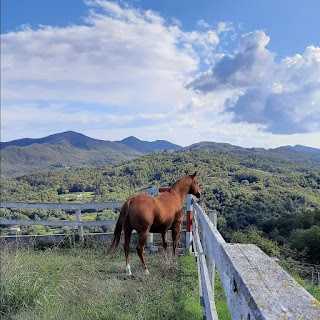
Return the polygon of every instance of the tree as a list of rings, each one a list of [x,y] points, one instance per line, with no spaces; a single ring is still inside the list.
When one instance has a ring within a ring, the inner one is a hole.
[[[305,230],[301,229],[294,230],[291,234],[289,240],[291,247],[296,249],[300,251],[304,250],[306,248],[308,249],[307,256],[311,262],[316,264],[320,264],[320,226],[315,225],[310,228]]]

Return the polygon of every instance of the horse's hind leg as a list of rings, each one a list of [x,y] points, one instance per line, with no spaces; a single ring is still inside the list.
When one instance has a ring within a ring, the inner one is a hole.
[[[124,238],[124,249],[126,261],[126,274],[130,276],[132,275],[130,264],[129,251],[130,253],[130,242],[132,231],[132,230],[131,226],[127,226],[125,227]]]
[[[145,269],[145,274],[148,275],[149,273],[148,269],[147,268],[144,256],[144,250],[148,235],[148,231],[143,231],[145,232],[139,232],[138,235],[138,240],[136,249],[141,261],[143,265],[144,271]]]
[[[176,254],[178,242],[181,234],[182,226],[182,222],[178,222],[173,226],[172,231],[173,249],[173,255],[175,256]]]

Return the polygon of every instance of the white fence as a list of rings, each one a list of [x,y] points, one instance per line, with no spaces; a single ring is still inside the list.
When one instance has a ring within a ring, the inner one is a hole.
[[[31,220],[9,219],[0,219],[0,226],[14,225],[15,226],[37,225],[61,227],[67,226],[72,227],[77,227],[80,241],[84,241],[84,227],[104,226],[115,225],[117,220],[84,221],[82,221],[81,214],[83,210],[102,210],[107,208],[110,209],[121,209],[123,202],[121,201],[115,201],[113,202],[72,204],[60,203],[39,203],[17,202],[1,202],[0,207],[5,208],[31,208],[39,210],[51,210],[56,209],[74,211],[76,216],[76,221],[72,220]],[[153,244],[153,234],[149,232],[147,246],[157,249]],[[148,189],[149,194],[160,192],[166,188],[160,189]],[[186,238],[186,246],[190,248],[190,239],[184,236],[187,232],[183,231],[183,239]],[[54,235],[50,235],[46,236],[40,236],[43,240],[47,236],[51,243]],[[191,197],[188,195],[189,202],[191,203]],[[93,235],[98,236],[98,234],[90,234]],[[60,234],[56,236],[62,236]]]
[[[114,220],[88,221],[82,221],[81,216],[81,210],[89,210],[91,209],[100,210],[108,208],[111,209],[120,209],[123,203],[124,202],[116,202],[94,203],[73,204],[51,203],[45,203],[5,202],[1,202],[1,207],[6,208],[32,208],[40,210],[60,209],[63,210],[75,211],[76,217],[76,221],[66,220],[60,220],[56,221],[52,220],[29,220],[7,219],[0,219],[0,225],[32,225],[55,226],[70,226],[77,227],[80,240],[82,241],[84,236],[83,227],[101,226],[108,225],[113,225],[117,222]]]
[[[194,226],[193,230],[195,247],[199,258],[201,274],[201,285],[206,319],[218,319],[213,301],[214,291],[214,271],[215,265],[220,278],[226,295],[228,307],[233,320],[274,319],[291,319],[316,320],[320,319],[320,303],[279,266],[276,261],[265,254],[257,246],[250,244],[231,244],[226,242],[200,206],[194,203]]]

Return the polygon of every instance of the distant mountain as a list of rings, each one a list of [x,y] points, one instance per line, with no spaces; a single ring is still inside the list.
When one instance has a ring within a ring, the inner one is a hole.
[[[212,150],[218,152],[259,155],[274,158],[292,160],[320,165],[320,149],[313,148],[297,145],[293,147],[287,146],[273,149],[253,148],[244,148],[226,143],[207,142],[207,141],[197,143],[185,148],[164,140],[157,140],[152,142],[142,141],[132,136],[119,141],[106,141],[91,138],[79,133],[71,131],[54,134],[43,138],[35,139],[26,138],[7,142],[1,142],[1,177],[10,177],[53,169],[66,168],[76,168],[88,166],[98,166],[104,164],[116,164],[134,158],[139,157],[146,153],[150,153],[159,152],[165,150],[190,150],[199,149]]]
[[[79,133],[71,131],[60,133],[54,134],[46,137],[35,139],[26,138],[7,142],[1,142],[1,149],[5,148],[9,146],[15,146],[24,147],[29,146],[35,144],[56,144],[63,141],[67,141],[70,145],[76,148],[87,150],[89,150],[103,147],[107,147],[115,150],[122,151],[125,149],[123,145],[115,142],[100,140],[91,138]]]
[[[165,150],[180,150],[183,148],[180,146],[164,140],[158,140],[151,142],[146,141],[142,141],[136,138],[137,137],[130,136],[118,142],[124,144],[131,148],[143,153],[150,153],[157,152]]]
[[[244,154],[252,153],[254,149],[249,149],[237,146],[232,145],[228,143],[219,143],[207,141],[203,141],[203,142],[196,143],[189,146],[184,149],[189,150],[199,149],[206,150],[211,150],[225,152],[232,152]]]
[[[142,141],[134,137],[129,137],[121,141],[106,141],[91,138],[79,133],[71,131],[59,133],[36,139],[25,138],[6,142],[1,142],[0,146],[1,150],[1,177],[9,177],[32,173],[38,171],[63,168],[72,168],[88,166],[96,166],[104,164],[114,164],[138,157],[145,153],[151,153],[166,150],[178,150],[183,148],[164,140],[159,140],[152,142]]]
[[[300,145],[294,145],[296,146],[291,147],[293,146],[286,146],[285,148],[291,149],[295,151],[310,153],[320,153],[320,149],[309,147],[304,146]]]
[[[108,147],[117,150],[121,151],[128,147],[142,153],[149,153],[161,151],[166,150],[178,150],[182,149],[182,147],[164,140],[157,140],[152,142],[146,141],[142,141],[132,136],[131,136],[120,141],[108,141],[95,139],[91,138],[79,133],[71,131],[66,131],[68,132],[59,133],[36,139],[25,138],[11,141],[7,142],[0,142],[0,148],[3,149],[9,146],[13,146],[24,147],[29,146],[33,144],[56,144],[63,141],[67,141],[71,145],[77,148],[88,150],[94,149],[102,147]]]
[[[320,165],[320,149],[313,148],[297,145],[293,147],[291,146],[285,146],[277,148],[272,149],[256,148],[244,148],[239,146],[235,146],[227,143],[223,143],[209,142],[206,141],[197,143],[185,148],[187,150],[201,149],[204,150],[211,150],[219,152],[223,152],[243,154],[248,154],[266,156],[272,158],[285,159],[290,160],[301,161],[305,161],[310,162],[317,165]]]
[[[70,131],[52,135],[38,139],[23,139],[6,142],[1,142],[1,177],[9,177],[32,173],[38,171],[43,171],[51,169],[72,168],[90,166],[96,166],[104,164],[116,164],[142,155],[143,154],[121,143],[94,139],[79,133]]]

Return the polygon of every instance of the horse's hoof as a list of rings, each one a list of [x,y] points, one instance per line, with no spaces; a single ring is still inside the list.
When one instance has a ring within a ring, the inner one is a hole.
[[[150,271],[149,273],[148,269],[145,269],[145,274],[146,276],[150,275]]]
[[[132,274],[130,265],[126,265],[126,274],[127,276],[131,276]]]

